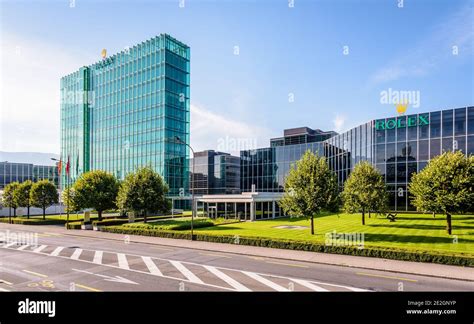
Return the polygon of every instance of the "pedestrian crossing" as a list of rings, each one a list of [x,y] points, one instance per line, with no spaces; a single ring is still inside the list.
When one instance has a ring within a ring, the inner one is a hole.
[[[252,291],[276,291],[280,292],[299,291],[313,291],[317,292],[338,291],[369,291],[360,288],[334,284],[305,279],[288,277],[240,270],[223,267],[200,264],[181,260],[175,260],[146,256],[97,250],[90,250],[73,247],[39,245],[41,246],[25,245],[18,245],[14,243],[1,243],[0,247],[20,251],[27,251],[48,256],[59,257],[100,265],[149,274],[154,276],[177,280],[194,284],[211,286],[226,290],[247,292]],[[0,287],[0,292],[6,289]]]

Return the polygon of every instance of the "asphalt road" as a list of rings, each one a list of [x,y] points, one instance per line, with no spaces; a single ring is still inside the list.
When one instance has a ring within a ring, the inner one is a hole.
[[[474,282],[436,278],[432,277],[328,265],[249,256],[218,252],[205,251],[179,247],[179,240],[175,240],[177,246],[173,247],[96,238],[88,238],[43,231],[39,231],[37,245],[31,245],[11,243],[0,243],[0,291],[254,291],[443,291],[474,291]],[[8,229],[8,225],[2,224],[0,230],[4,231]],[[29,227],[25,227],[24,232],[34,232]]]

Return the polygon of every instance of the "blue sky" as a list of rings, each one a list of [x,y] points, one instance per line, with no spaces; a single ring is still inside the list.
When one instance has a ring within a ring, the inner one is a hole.
[[[2,57],[1,62],[1,129],[0,150],[59,152],[59,77],[100,59],[100,52],[103,47],[111,54],[161,33],[168,33],[191,47],[191,141],[196,149],[222,149],[236,152],[232,140],[251,139],[257,147],[267,146],[269,137],[280,136],[284,128],[303,126],[343,131],[374,118],[396,115],[395,105],[380,103],[380,93],[386,89],[419,91],[420,107],[408,106],[408,113],[474,105],[473,1],[437,0],[405,0],[401,9],[398,0],[349,0],[321,1],[295,0],[293,9],[288,6],[288,0],[258,1],[219,1],[185,0],[183,9],[178,1],[93,1],[77,0],[72,8],[69,1],[4,1],[0,3]],[[457,46],[457,55],[453,55],[453,46]],[[344,45],[348,50],[348,55],[344,55]],[[235,45],[240,53],[235,55]]]

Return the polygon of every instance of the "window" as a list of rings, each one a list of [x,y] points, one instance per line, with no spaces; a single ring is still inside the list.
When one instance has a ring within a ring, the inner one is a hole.
[[[439,155],[440,155],[440,140],[438,139],[432,139],[430,145],[430,159],[431,159]]]
[[[464,135],[466,132],[466,111],[465,107],[460,109],[456,109],[455,112],[455,123],[454,127],[455,135]]]
[[[453,136],[453,110],[449,110],[447,111],[443,111],[442,114],[442,136],[444,137],[449,136]]]
[[[430,114],[430,132],[431,138],[441,137],[441,113],[439,112],[435,112]]]

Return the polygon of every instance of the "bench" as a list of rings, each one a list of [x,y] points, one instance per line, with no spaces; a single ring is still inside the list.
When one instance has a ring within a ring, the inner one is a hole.
[[[386,216],[388,220],[389,218],[390,222],[395,222],[397,214],[388,213]]]

